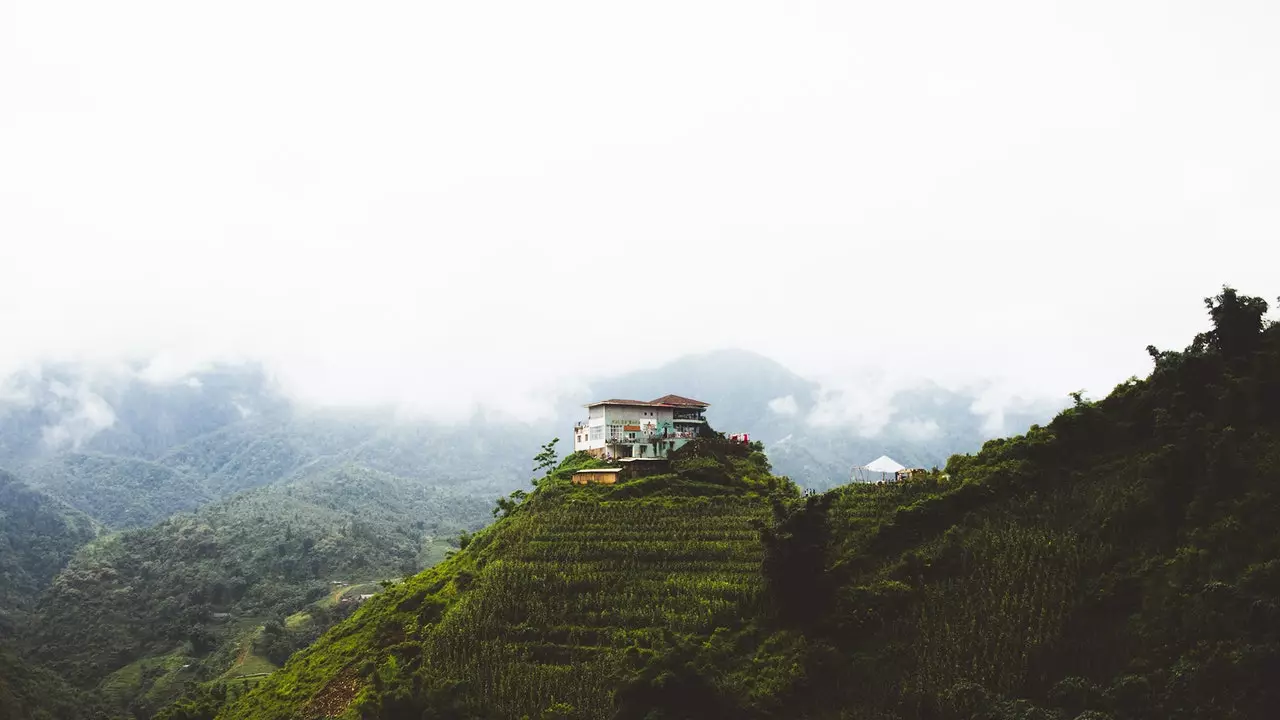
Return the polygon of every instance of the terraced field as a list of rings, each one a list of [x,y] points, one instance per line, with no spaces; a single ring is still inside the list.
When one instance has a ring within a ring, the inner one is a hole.
[[[451,609],[428,639],[424,651],[428,665],[449,667],[455,675],[480,690],[497,716],[518,717],[525,713],[536,714],[555,702],[567,703],[584,717],[608,716],[612,681],[627,647],[647,648],[661,642],[658,628],[678,632],[707,630],[750,613],[760,590],[761,543],[754,521],[764,518],[768,508],[760,501],[734,498],[666,499],[662,502],[628,501],[570,503],[520,517],[493,544],[500,559],[488,564],[469,592]]]
[[[417,716],[428,687],[443,688],[458,708],[483,707],[487,717],[541,717],[550,707],[555,717],[598,718],[610,716],[619,673],[667,642],[670,632],[705,633],[753,615],[760,601],[762,548],[758,523],[770,513],[766,499],[754,494],[707,497],[653,497],[611,501],[605,488],[593,488],[524,509],[478,537],[467,551],[371,600],[349,623],[336,629],[219,717],[266,718],[304,717],[355,716],[368,712],[389,716]],[[381,649],[375,658],[367,651],[370,646]]]

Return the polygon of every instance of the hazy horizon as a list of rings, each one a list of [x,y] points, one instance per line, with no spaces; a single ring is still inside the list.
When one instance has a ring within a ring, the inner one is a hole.
[[[583,2],[452,6],[394,2],[353,10],[337,3],[224,3],[213,9],[156,2],[9,1],[0,39],[0,376],[43,358],[108,362],[123,357],[156,357],[177,370],[214,359],[261,359],[301,398],[336,404],[402,404],[453,417],[479,402],[539,407],[563,388],[709,350],[742,347],[834,389],[926,379],[952,385],[990,383],[996,395],[1058,398],[1083,387],[1092,398],[1151,368],[1145,345],[1180,348],[1208,324],[1201,301],[1225,284],[1275,300],[1274,269],[1280,262],[1279,94],[1271,76],[1280,63],[1280,12],[1267,5],[1133,2],[850,5],[836,2],[660,3],[638,11]]]

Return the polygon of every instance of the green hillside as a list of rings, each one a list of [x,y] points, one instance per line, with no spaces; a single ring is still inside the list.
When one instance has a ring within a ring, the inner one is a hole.
[[[598,462],[574,454],[541,483],[539,490],[492,527],[465,541],[466,549],[442,565],[391,589],[307,652],[297,656],[232,710],[229,717],[290,717],[303,705],[310,709],[358,706],[365,712],[412,716],[430,711],[480,713],[495,717],[518,717],[559,703],[591,718],[607,712],[613,683],[677,636],[757,613],[760,600],[761,526],[769,514],[768,496],[796,496],[794,485],[770,475],[762,455],[743,445],[707,442],[688,445],[670,473],[611,487],[570,485],[572,471]],[[207,691],[225,698],[225,690],[215,687]]]
[[[10,613],[28,610],[43,591],[79,548],[97,536],[97,527],[87,517],[28,487],[12,475],[0,470],[0,636],[6,635],[5,620]]]
[[[440,536],[455,536],[460,529],[477,527],[488,514],[490,502],[355,466],[348,466],[246,493],[188,515],[178,515],[155,526],[108,536],[82,550],[59,575],[39,605],[24,636],[31,660],[42,662],[85,690],[96,688],[120,709],[136,703],[144,711],[177,696],[185,682],[213,678],[242,661],[241,648],[281,660],[313,638],[314,624],[264,639],[258,633],[283,626],[287,617],[332,593],[334,582],[377,581],[415,573],[434,561]],[[325,615],[325,623],[341,619]]]
[[[158,464],[142,459],[78,453],[70,453],[32,467],[27,474],[31,482],[41,490],[61,500],[112,529],[118,529],[151,525],[179,512],[188,512],[210,502],[212,498],[200,478],[183,474]]]
[[[799,499],[790,484],[769,475],[761,454],[737,455],[712,442],[675,465],[675,474],[608,486],[569,486],[567,473],[587,460],[574,455],[527,499],[446,563],[391,589],[244,696],[212,684],[163,715],[168,718],[605,718],[1041,718],[1045,720],[1272,717],[1280,692],[1280,530],[1280,326],[1264,327],[1265,302],[1228,291],[1209,301],[1213,327],[1183,352],[1150,350],[1157,366],[1149,379],[1128,381],[1098,403],[1080,399],[1048,425],[949,461],[946,471],[898,485],[849,486]]]
[[[0,720],[81,720],[85,718],[107,718],[106,710],[97,704],[96,699],[69,686],[59,677],[46,669],[21,660],[8,648],[0,646]]]

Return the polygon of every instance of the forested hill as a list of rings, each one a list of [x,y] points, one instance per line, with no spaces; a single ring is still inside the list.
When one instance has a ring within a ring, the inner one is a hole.
[[[215,366],[175,378],[155,377],[145,366],[101,367],[51,364],[0,379],[0,468],[9,471],[34,488],[73,507],[112,530],[149,526],[179,512],[188,512],[244,491],[302,477],[321,469],[353,464],[490,498],[526,484],[528,455],[543,439],[544,430],[520,423],[489,423],[479,416],[466,423],[445,423],[399,416],[390,409],[316,408],[302,406],[284,395],[257,365]]]
[[[230,718],[320,717],[362,712],[389,717],[520,717],[559,702],[590,718],[607,714],[616,673],[633,658],[632,644],[661,649],[671,636],[694,634],[754,613],[760,599],[761,525],[769,514],[769,497],[799,497],[796,485],[771,475],[764,455],[741,443],[694,441],[679,451],[671,472],[611,486],[570,484],[574,470],[601,464],[583,453],[570,456],[528,497],[506,505],[506,517],[472,538],[464,538],[464,550],[437,568],[391,588],[241,700],[223,711]],[[240,689],[214,685],[171,710],[165,717],[211,717],[219,705],[238,698]]]
[[[91,520],[59,502],[28,487],[12,475],[0,470],[0,637],[12,634],[9,623],[15,621],[7,615],[28,611],[39,596],[80,547],[96,536],[97,528]]]
[[[121,713],[131,709],[144,716],[175,696],[184,683],[219,677],[253,656],[258,671],[272,669],[269,660],[282,661],[294,647],[273,647],[304,639],[305,631],[292,638],[260,638],[262,627],[285,627],[286,618],[333,594],[335,581],[349,584],[403,577],[434,563],[461,530],[476,529],[489,517],[492,501],[355,466],[343,466],[240,495],[150,527],[108,536],[81,550],[53,581],[22,634],[30,660],[41,663]]]
[[[1150,349],[1156,367],[1148,379],[1126,382],[1100,402],[1079,401],[1048,424],[949,461],[945,472],[896,485],[849,486],[806,497],[770,473],[762,454],[725,443],[708,443],[673,462],[673,474],[603,486],[571,487],[570,471],[595,461],[573,455],[532,494],[445,564],[395,586],[246,695],[214,683],[163,714],[165,718],[418,717],[489,718],[1040,718],[1044,719],[1269,718],[1280,699],[1280,472],[1280,327],[1264,325],[1265,302],[1228,291],[1208,301],[1213,326],[1182,352]]]

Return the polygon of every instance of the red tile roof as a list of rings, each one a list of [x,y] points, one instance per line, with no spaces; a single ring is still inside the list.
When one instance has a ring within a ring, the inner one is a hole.
[[[644,401],[624,399],[610,399],[591,403],[586,407],[590,407],[600,405],[616,405],[639,406],[646,406],[651,405],[651,403]]]
[[[660,405],[686,407],[710,407],[707,403],[673,394],[669,394],[651,401],[652,405]]]
[[[590,403],[585,407],[590,407],[602,405],[647,406],[680,407],[692,407],[705,408],[710,406],[706,403],[677,395],[669,394],[651,401],[643,401],[623,399],[611,399]]]

